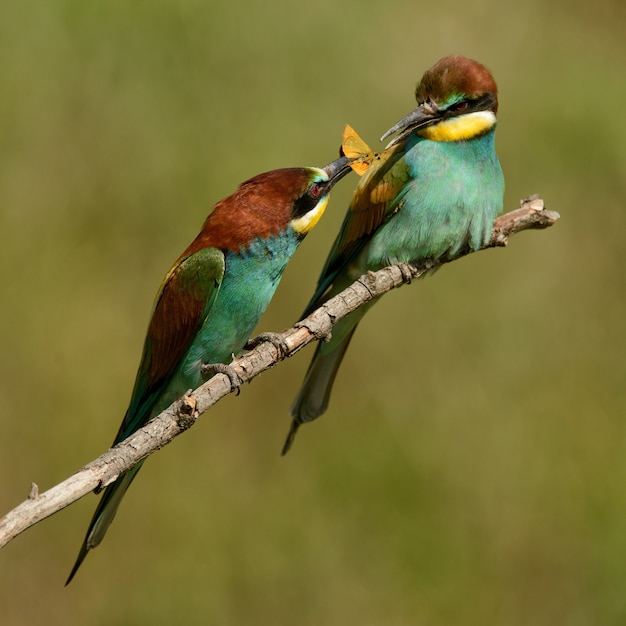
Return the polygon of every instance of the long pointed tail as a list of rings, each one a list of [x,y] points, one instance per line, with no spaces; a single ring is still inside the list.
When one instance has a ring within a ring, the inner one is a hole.
[[[143,463],[144,462],[140,462],[128,472],[120,477],[113,483],[106,488],[93,516],[89,526],[75,563],[66,582],[66,586],[70,583],[84,560],[89,550],[99,545],[113,520],[123,497]]]
[[[336,346],[332,346],[332,341],[328,344],[319,343],[307,372],[302,386],[290,409],[290,414],[293,418],[290,429],[283,447],[281,454],[284,455],[288,452],[292,445],[299,427],[304,423],[313,421],[323,414],[327,409],[334,381],[353,334],[356,329],[356,324],[341,340]]]

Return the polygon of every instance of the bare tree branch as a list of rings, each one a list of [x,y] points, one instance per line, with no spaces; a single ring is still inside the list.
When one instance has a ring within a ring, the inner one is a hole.
[[[79,470],[64,481],[40,494],[36,483],[32,485],[27,499],[0,519],[0,547],[4,546],[23,531],[94,490],[99,491],[131,468],[138,462],[169,443],[178,435],[193,425],[199,416],[232,391],[229,378],[223,374],[217,374],[203,385],[172,405],[128,438]],[[303,320],[281,334],[288,349],[284,355],[271,343],[263,342],[258,347],[234,360],[231,365],[244,382],[248,382],[286,357],[292,355],[310,343],[328,336],[336,322],[367,302],[439,266],[443,263],[430,261],[419,266],[391,266],[365,275]],[[505,246],[510,236],[526,229],[546,228],[554,224],[560,217],[556,212],[545,210],[541,199],[534,196],[522,201],[520,209],[501,216],[496,220],[491,239],[485,248]],[[460,252],[453,260],[469,254],[471,250],[467,249]]]

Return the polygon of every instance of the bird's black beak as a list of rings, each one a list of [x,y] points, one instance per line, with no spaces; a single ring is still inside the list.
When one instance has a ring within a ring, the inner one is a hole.
[[[331,186],[340,180],[351,171],[350,163],[354,160],[344,156],[343,156],[321,168],[325,171],[329,178],[329,183]]]
[[[436,122],[440,118],[439,109],[431,102],[425,102],[399,121],[382,136],[380,141],[383,141],[396,132],[400,132],[385,148],[389,148],[397,143],[413,131],[430,125]]]

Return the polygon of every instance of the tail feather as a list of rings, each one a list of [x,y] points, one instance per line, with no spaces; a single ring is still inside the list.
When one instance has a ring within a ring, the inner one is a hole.
[[[315,420],[327,410],[332,389],[336,376],[353,334],[356,329],[356,324],[341,340],[336,347],[328,351],[328,344],[319,343],[300,390],[290,409],[290,414],[293,418],[290,429],[283,447],[281,454],[285,455],[291,447],[299,428],[303,423]]]
[[[128,472],[120,477],[113,483],[106,488],[93,516],[75,563],[66,582],[66,586],[70,583],[84,560],[89,550],[99,545],[107,531],[115,516],[122,499],[140,468],[143,463],[142,461]]]

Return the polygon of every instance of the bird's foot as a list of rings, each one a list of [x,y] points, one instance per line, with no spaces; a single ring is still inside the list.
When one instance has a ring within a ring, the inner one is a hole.
[[[285,339],[282,334],[273,332],[263,332],[253,338],[249,339],[245,346],[245,349],[250,350],[265,342],[269,342],[275,347],[279,354],[279,360],[281,360],[288,356],[289,351],[289,347]]]
[[[403,263],[398,263],[397,266],[401,273],[402,274],[403,282],[407,284],[411,284],[413,277],[413,272],[410,264]]]
[[[244,381],[239,375],[231,366],[221,363],[216,363],[212,364],[203,364],[201,370],[203,375],[208,378],[218,373],[223,374],[228,377],[231,387],[231,392],[235,391],[238,396],[240,392],[240,388]]]

